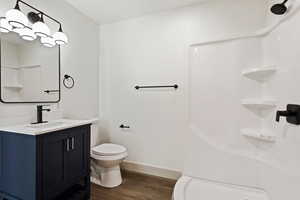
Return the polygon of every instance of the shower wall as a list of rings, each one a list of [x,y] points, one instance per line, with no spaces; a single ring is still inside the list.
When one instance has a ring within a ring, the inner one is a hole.
[[[292,6],[297,11],[268,35],[264,38],[263,47],[264,57],[264,65],[275,65],[277,68],[277,72],[273,79],[266,83],[263,88],[263,92],[267,95],[272,96],[277,100],[277,110],[285,110],[287,104],[300,104],[300,92],[299,94],[300,75],[299,56],[300,48],[298,44],[300,43],[300,30],[299,26],[300,14],[298,4]],[[300,195],[299,189],[300,181],[300,174],[299,170],[300,166],[300,158],[299,154],[300,150],[300,127],[286,123],[285,119],[282,119],[280,123],[275,122],[275,112],[273,115],[268,117],[263,124],[266,128],[270,129],[278,138],[276,144],[268,147],[260,146],[258,148],[260,157],[268,163],[270,163],[273,169],[264,168],[261,174],[263,183],[266,188],[272,191],[273,199],[298,199]]]
[[[191,152],[198,152],[188,156],[185,169],[185,174],[211,180],[265,189],[272,200],[291,199],[298,199],[299,195],[300,175],[299,171],[300,163],[299,153],[300,149],[300,127],[286,123],[285,118],[279,123],[275,122],[275,116],[276,110],[285,110],[287,104],[300,104],[300,96],[298,87],[300,82],[299,52],[300,32],[298,25],[300,18],[300,12],[298,11],[268,34],[261,37],[252,38],[202,45],[193,45],[190,49],[190,126],[192,134],[191,143]],[[276,106],[271,108],[268,112],[261,115],[253,110],[241,105],[242,99],[266,97],[275,100]],[[242,75],[242,71],[247,68],[259,68],[261,67],[273,67],[277,70],[266,82],[259,82],[248,79]],[[268,142],[243,136],[240,129],[246,128],[267,130],[276,137],[276,142]],[[278,20],[278,16],[270,15],[268,19],[269,24]],[[195,163],[195,156],[199,157]]]
[[[190,142],[191,146],[190,153],[185,165],[185,174],[211,180],[228,183],[253,187],[259,187],[258,177],[258,163],[252,159],[257,157],[257,141],[241,135],[241,130],[245,128],[258,129],[261,125],[261,116],[257,112],[242,105],[242,99],[259,99],[262,95],[261,83],[246,78],[241,74],[245,69],[254,68],[262,66],[262,38],[247,38],[228,41],[198,45],[194,45],[190,47],[189,90],[189,123],[191,134]]]
[[[214,142],[217,146],[228,147],[245,152],[253,147],[242,136],[238,134],[242,128],[251,128],[258,127],[260,122],[260,117],[242,105],[242,100],[250,98],[259,98],[261,95],[260,83],[244,78],[241,73],[244,69],[261,66],[262,54],[261,46],[262,42],[260,38],[252,38],[209,44],[192,46],[190,49],[190,60],[189,77],[190,83],[189,87],[190,91],[189,106],[190,104],[190,124],[194,129],[199,129]]]

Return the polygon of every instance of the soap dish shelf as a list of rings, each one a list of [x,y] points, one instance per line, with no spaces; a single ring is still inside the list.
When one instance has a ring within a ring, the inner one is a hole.
[[[17,84],[13,85],[5,85],[4,88],[13,89],[23,89],[23,85]]]
[[[277,106],[277,102],[276,100],[268,99],[246,99],[242,100],[242,105],[256,109],[262,110],[263,109],[269,109],[273,108]]]
[[[259,130],[251,129],[243,129],[242,128],[241,133],[243,136],[258,140],[271,143],[275,143],[276,141],[276,136],[270,133],[271,132],[263,129]]]
[[[275,66],[272,66],[268,67],[255,68],[244,70],[242,73],[242,75],[248,78],[259,82],[263,82],[267,80],[268,80],[269,77],[274,74],[277,70]]]

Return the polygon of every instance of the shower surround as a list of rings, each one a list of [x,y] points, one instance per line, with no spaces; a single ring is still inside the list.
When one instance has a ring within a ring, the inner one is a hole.
[[[199,152],[199,158],[194,170],[186,167],[185,171],[188,175],[192,170],[201,178],[257,188],[265,190],[272,200],[289,199],[296,199],[299,195],[300,175],[299,170],[300,164],[299,153],[300,149],[299,145],[300,139],[299,126],[292,125],[283,120],[279,123],[275,121],[276,110],[285,110],[288,103],[299,104],[300,96],[297,92],[300,71],[298,59],[300,48],[296,44],[300,41],[299,37],[300,31],[296,24],[300,19],[299,5],[296,0],[292,10],[286,16],[279,18],[273,15],[267,15],[268,24],[266,28],[249,35],[234,37],[228,40],[215,41],[195,44],[190,46],[190,113],[191,143],[198,143],[197,148],[192,150]]]

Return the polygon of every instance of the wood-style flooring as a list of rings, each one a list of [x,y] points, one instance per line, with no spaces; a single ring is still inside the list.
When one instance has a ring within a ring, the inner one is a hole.
[[[172,194],[176,181],[163,178],[132,172],[124,171],[122,172],[123,178],[123,182],[121,186],[111,189],[104,188],[98,185],[92,184],[91,189],[91,200],[172,200]]]

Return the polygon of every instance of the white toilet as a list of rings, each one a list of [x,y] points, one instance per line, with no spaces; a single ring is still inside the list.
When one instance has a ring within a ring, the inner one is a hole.
[[[92,165],[92,174],[91,182],[100,185],[104,187],[111,188],[118,186],[122,183],[122,178],[120,169],[120,165],[123,160],[128,156],[127,149],[121,145],[106,143],[107,144],[102,144],[94,147],[91,149]]]

